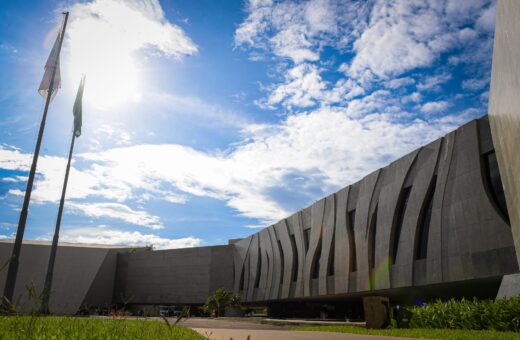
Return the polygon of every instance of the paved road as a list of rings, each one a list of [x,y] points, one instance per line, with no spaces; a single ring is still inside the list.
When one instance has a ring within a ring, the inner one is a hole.
[[[246,340],[249,335],[250,340],[321,340],[383,340],[404,340],[405,338],[364,335],[326,332],[310,332],[290,331],[296,326],[292,325],[285,325],[261,324],[259,320],[244,321],[246,320],[195,318],[191,318],[186,320],[181,321],[179,325],[193,329],[202,335],[212,340]]]
[[[247,340],[249,335],[249,340],[403,340],[408,338],[396,337],[389,337],[353,334],[325,332],[304,332],[284,330],[266,330],[234,329],[220,329],[198,328],[192,328],[202,335],[212,340]]]
[[[228,319],[219,319],[201,318],[194,317],[182,320],[179,325],[190,328],[205,329],[203,328],[216,329],[236,329],[259,330],[285,330],[290,329],[295,327],[286,325],[284,326],[268,324],[261,324],[259,319],[257,320],[246,321],[247,319],[238,320]]]

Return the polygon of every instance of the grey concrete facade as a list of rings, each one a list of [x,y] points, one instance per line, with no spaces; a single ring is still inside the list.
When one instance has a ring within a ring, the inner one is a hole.
[[[229,245],[220,246],[151,251],[123,252],[118,254],[117,259],[116,285],[114,291],[114,302],[119,303],[126,301],[132,304],[147,305],[203,304],[211,293],[221,287],[232,289],[233,281],[233,247]]]
[[[494,43],[492,71],[489,102],[489,111],[490,123],[505,192],[516,248],[517,259],[520,263],[520,158],[518,150],[520,143],[520,24],[520,1],[514,0],[499,0],[497,4],[497,13]]]
[[[503,213],[495,196],[489,160],[494,151],[487,116],[470,122],[440,139],[433,142],[370,174],[358,182],[344,188],[285,219],[261,231],[235,243],[235,271],[234,290],[241,291],[246,302],[262,302],[329,297],[346,297],[383,292],[387,294],[417,287],[434,286],[438,287],[468,280],[500,280],[503,275],[519,272],[507,211]]]
[[[118,252],[126,249],[122,248],[69,244],[60,244],[56,258],[53,285],[51,290],[50,309],[51,313],[64,314],[75,314],[81,306],[93,306],[108,307],[112,304],[114,283]],[[39,307],[38,302],[29,297],[28,289],[33,288],[37,294],[42,291],[50,250],[49,242],[24,241],[20,258],[20,265],[14,295],[14,302],[18,302],[18,310],[27,312],[36,311]],[[0,241],[0,263],[5,264],[11,255],[13,243],[9,241]],[[5,285],[6,271],[1,271],[0,276],[0,285]]]

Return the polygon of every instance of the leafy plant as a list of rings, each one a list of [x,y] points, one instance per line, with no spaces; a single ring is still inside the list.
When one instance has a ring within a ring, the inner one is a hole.
[[[459,329],[486,330],[509,331],[520,332],[520,296],[509,299],[487,300],[469,300],[465,299],[459,300],[452,299],[447,301],[437,301],[432,303],[426,304],[422,307],[415,307],[411,310],[413,314],[410,324],[411,327],[418,328],[436,328]]]
[[[230,290],[223,288],[218,288],[213,294],[208,297],[206,302],[203,308],[206,312],[210,314],[215,311],[217,317],[224,315],[226,310],[231,307],[235,307],[240,308],[241,302],[241,295]]]

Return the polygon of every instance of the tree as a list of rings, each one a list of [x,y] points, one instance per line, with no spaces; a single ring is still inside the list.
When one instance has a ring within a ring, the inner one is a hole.
[[[225,314],[226,309],[230,307],[240,307],[241,297],[239,293],[235,293],[231,290],[223,288],[218,288],[213,294],[208,297],[206,302],[204,306],[204,310],[211,314],[213,310],[216,311],[216,316],[218,317]]]

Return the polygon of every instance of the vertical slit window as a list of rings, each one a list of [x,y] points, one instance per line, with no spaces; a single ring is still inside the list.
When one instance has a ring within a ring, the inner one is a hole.
[[[295,234],[291,235],[290,234],[290,239],[293,257],[292,267],[291,274],[291,279],[292,283],[297,281],[298,267],[298,256],[295,238]]]
[[[242,266],[239,282],[239,291],[243,291],[244,287],[244,267],[246,266]]]
[[[257,267],[255,281],[254,288],[259,288],[260,278],[262,266],[262,258],[261,254],[262,250],[263,249],[259,248],[258,257]]]
[[[335,263],[335,233],[333,233],[332,241],[329,254],[327,275],[331,276],[335,274],[334,273],[335,267],[334,269]]]
[[[504,192],[498,166],[498,163],[495,151],[493,151],[488,153],[483,156],[484,160],[485,173],[486,185],[491,196],[493,203],[507,223],[509,224],[509,216]]]
[[[350,272],[354,272],[357,271],[356,247],[355,240],[355,235],[354,231],[355,223],[356,210],[352,210],[348,212],[348,224],[347,229],[348,227],[349,249],[349,264]]]
[[[309,247],[310,233],[311,229],[310,228],[306,230],[305,229],[303,234],[304,238],[305,253],[307,252]]]
[[[377,221],[377,217],[378,207],[377,205],[372,215],[370,228],[369,235],[369,264],[370,268],[374,268],[375,266],[375,249],[376,241]]]
[[[316,249],[313,265],[312,264],[311,277],[313,279],[315,279],[319,277],[320,266],[321,252],[321,240],[320,240]]]
[[[280,284],[284,283],[283,282],[284,274],[284,254],[280,239],[277,242],[279,250],[281,261],[281,269]]]
[[[429,231],[432,213],[433,206],[433,202],[435,191],[437,176],[434,176],[430,184],[426,198],[426,199],[421,210],[418,238],[415,254],[415,259],[424,259],[427,257],[428,241]]]
[[[403,189],[401,192],[398,202],[398,206],[395,224],[394,229],[393,239],[392,254],[392,261],[395,265],[399,243],[400,236],[407,206],[411,191],[411,186]]]

